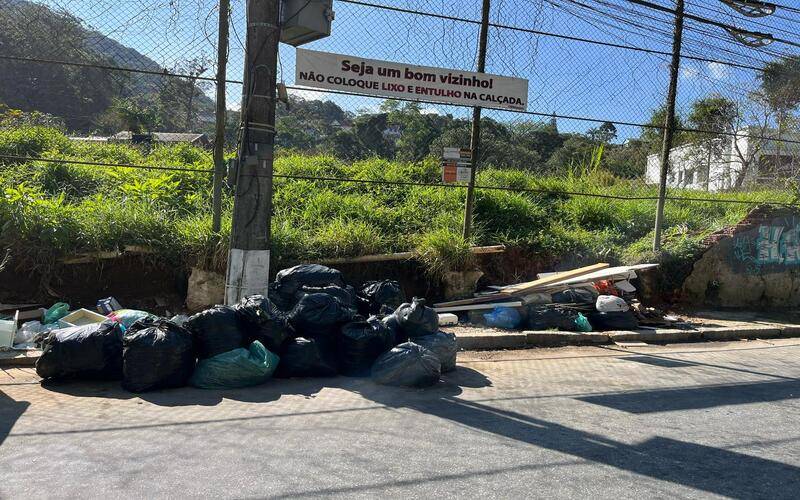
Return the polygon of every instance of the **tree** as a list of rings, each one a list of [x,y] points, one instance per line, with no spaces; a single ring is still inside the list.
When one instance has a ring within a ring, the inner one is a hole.
[[[111,106],[98,118],[97,122],[103,130],[109,133],[120,131],[130,131],[137,134],[151,132],[160,126],[160,117],[158,111],[151,105],[144,103],[139,103],[132,99],[115,99]]]
[[[599,127],[590,129],[587,134],[593,141],[602,144],[608,144],[616,138],[617,134],[616,126],[611,122],[605,121]]]
[[[394,144],[392,140],[387,139],[385,133],[388,123],[388,114],[384,113],[368,114],[358,116],[353,122],[353,131],[358,141],[365,152],[370,155],[374,155],[383,158],[392,158],[394,155]]]
[[[710,179],[712,158],[723,158],[726,147],[730,142],[725,133],[733,132],[735,134],[738,124],[739,111],[737,103],[721,95],[714,95],[699,99],[692,103],[688,117],[688,125],[697,131],[687,132],[687,137],[693,141],[695,147],[690,148],[688,154],[694,157],[695,163],[700,166],[704,166],[706,172],[705,176],[707,183]],[[743,164],[747,161],[743,159]]]
[[[616,176],[624,178],[639,178],[644,175],[647,163],[647,159],[649,152],[647,145],[643,143],[640,139],[630,139],[621,145],[607,145],[603,159],[603,167]]]
[[[662,105],[651,113],[651,116],[647,123],[650,127],[643,128],[640,137],[642,141],[647,147],[651,154],[660,152],[663,144],[664,128],[666,121],[666,106]],[[681,145],[688,139],[684,133],[680,130],[676,130],[673,139],[673,146]],[[685,128],[684,120],[677,112],[672,126],[677,129],[681,129]]]
[[[400,131],[400,135],[395,144],[396,155],[398,159],[409,161],[418,161],[430,153],[431,143],[440,136],[448,124],[452,120],[452,116],[443,116],[436,113],[423,113],[422,106],[415,102],[409,102],[402,104],[393,100],[386,100],[381,107],[381,111],[388,113],[388,125],[398,127]]]
[[[566,134],[566,139],[563,144],[550,158],[547,163],[549,170],[554,172],[580,168],[590,163],[595,151],[598,146],[592,139],[580,134]]]
[[[350,131],[340,130],[325,139],[325,149],[331,152],[338,158],[345,160],[357,160],[365,157],[368,153],[359,141],[354,132]]]
[[[295,96],[289,95],[289,102],[285,105],[279,105],[276,109],[276,125],[277,131],[276,144],[288,148],[292,148],[304,151],[315,151],[327,143],[330,138],[339,131],[349,126],[351,121],[350,115],[332,101],[308,100]]]
[[[759,76],[762,91],[767,103],[778,114],[779,126],[781,118],[796,108],[800,105],[800,56],[787,56],[779,60],[767,63]]]
[[[692,103],[688,118],[689,127],[699,130],[687,133],[686,137],[692,140],[697,147],[691,149],[688,153],[696,158],[695,163],[706,166],[710,172],[712,160],[740,165],[738,170],[732,172],[735,176],[732,183],[734,188],[741,188],[747,176],[751,172],[756,160],[764,145],[770,119],[770,106],[760,92],[751,92],[748,98],[735,101],[721,95],[714,95],[700,99]]]
[[[770,123],[772,117],[771,106],[762,92],[751,92],[750,99],[738,103],[736,116],[731,126],[733,131],[732,148],[741,165],[734,182],[734,188],[738,189],[742,187],[747,176],[752,169],[759,154],[768,140]],[[746,148],[743,143],[747,144]]]
[[[208,69],[209,63],[205,56],[180,61],[173,66],[171,73],[185,76],[164,76],[158,94],[158,101],[164,127],[170,130],[181,130],[187,132],[193,132],[196,125],[195,118],[202,110],[198,104],[204,91],[209,87],[210,82],[198,80]]]
[[[781,142],[783,131],[790,115],[800,104],[800,56],[792,55],[766,64],[763,70],[759,75],[761,86],[761,96],[775,113],[778,128],[777,141],[777,151],[776,156],[780,159],[781,151]]]
[[[739,116],[739,111],[737,103],[725,97],[718,95],[703,98],[696,101],[692,104],[688,118],[690,127],[703,131],[698,134],[701,136],[708,136],[705,131],[712,132],[714,137],[718,136],[725,132],[729,132]]]
[[[528,121],[515,124],[510,127],[511,139],[510,145],[515,147],[516,149],[525,151],[529,158],[522,160],[528,165],[525,169],[529,170],[542,169],[543,164],[563,145],[564,137],[559,133],[554,119],[548,123],[528,122]],[[534,165],[534,155],[537,157]]]

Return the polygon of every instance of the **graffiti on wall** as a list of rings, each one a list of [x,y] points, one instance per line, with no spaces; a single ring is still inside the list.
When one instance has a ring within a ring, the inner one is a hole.
[[[791,266],[800,266],[800,223],[792,217],[772,221],[767,224],[762,224],[755,229],[738,235],[733,240],[733,254],[734,260],[744,267],[747,272],[757,274],[764,272],[780,272],[783,268]]]

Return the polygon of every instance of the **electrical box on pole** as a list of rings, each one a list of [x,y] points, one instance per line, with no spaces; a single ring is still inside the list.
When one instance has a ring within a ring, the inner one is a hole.
[[[330,35],[332,22],[334,18],[333,0],[282,0],[282,25],[280,41],[293,46],[298,46]]]

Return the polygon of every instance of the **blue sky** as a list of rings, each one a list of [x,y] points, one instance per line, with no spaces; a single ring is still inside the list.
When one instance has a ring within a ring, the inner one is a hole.
[[[529,111],[639,123],[647,121],[651,110],[663,102],[668,80],[668,57],[602,46],[494,27],[489,34],[487,72],[529,79]],[[307,44],[307,48],[415,64],[474,70],[478,25],[395,12],[335,1],[336,16],[331,37]],[[49,0],[44,2],[70,11],[92,27],[170,67],[183,58],[215,57],[216,3],[210,0]],[[662,51],[670,50],[670,15],[634,7],[624,0],[492,0],[491,22],[571,36],[593,39]],[[756,71],[718,64],[684,60],[679,89],[679,105],[684,108],[696,99],[716,92],[740,100],[756,85]],[[774,55],[726,41],[722,29],[688,21],[684,54],[756,65]],[[688,12],[754,30],[771,32],[797,41],[800,16],[784,10],[770,18],[749,21],[715,0],[688,0]],[[480,0],[372,0],[376,3],[472,19],[480,19]],[[229,78],[241,79],[244,29],[244,0],[233,0],[233,24],[229,72]],[[330,98],[348,110],[374,109],[382,102],[378,99],[303,92],[301,96]],[[282,46],[280,52],[285,83],[294,83],[294,47]],[[597,124],[567,119],[558,121],[561,130],[583,131]],[[488,116],[505,121],[530,120],[538,117],[487,110]],[[426,104],[428,111],[466,116],[468,109]],[[228,90],[230,108],[238,105],[240,88],[234,85]],[[621,127],[620,138],[639,135],[638,127]],[[797,49],[775,44],[770,52],[797,53]],[[662,5],[671,5],[670,0],[651,0]]]

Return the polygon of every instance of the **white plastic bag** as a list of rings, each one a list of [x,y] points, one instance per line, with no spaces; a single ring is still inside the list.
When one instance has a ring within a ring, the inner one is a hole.
[[[14,347],[34,347],[34,339],[36,335],[47,330],[40,321],[30,321],[23,324],[17,331],[14,338]]]
[[[626,301],[620,297],[609,295],[599,295],[596,301],[596,309],[600,312],[627,312],[630,308]]]

